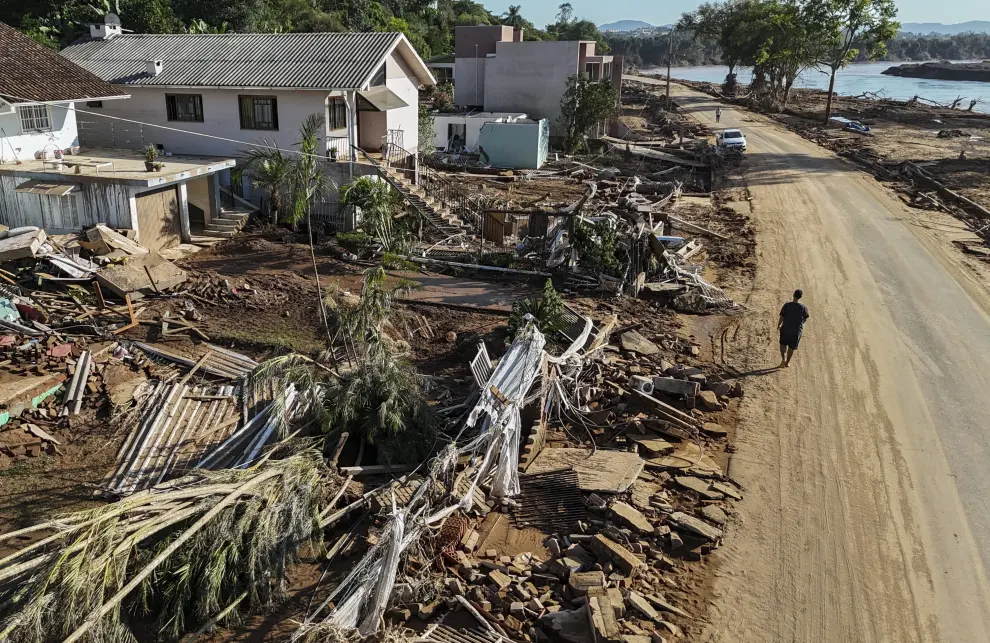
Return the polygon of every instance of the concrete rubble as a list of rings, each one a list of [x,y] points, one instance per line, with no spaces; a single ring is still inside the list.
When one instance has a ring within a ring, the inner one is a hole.
[[[712,385],[727,382],[717,375],[662,359],[664,341],[657,342],[658,354],[644,354],[621,333],[597,343],[599,351],[576,354],[581,362],[580,379],[568,384],[579,391],[568,423],[604,407],[614,409],[609,425],[587,428],[595,448],[541,444],[533,461],[518,462],[520,485],[493,466],[485,488],[497,501],[483,508],[473,502],[445,518],[458,524],[456,536],[434,564],[426,566],[418,549],[408,549],[396,568],[396,586],[406,588],[387,599],[386,619],[403,623],[415,619],[442,625],[450,612],[465,612],[479,632],[514,641],[566,641],[572,643],[651,643],[676,639],[694,618],[685,606],[678,576],[685,567],[703,560],[721,544],[733,514],[732,506],[743,494],[711,456],[726,436],[713,437],[702,430],[740,389],[732,382],[714,392]],[[547,523],[539,548],[528,551],[507,548],[499,524],[518,534],[533,530],[536,515],[527,505],[539,498],[543,515],[566,510],[567,520]],[[505,399],[520,399],[529,385],[505,374],[506,361],[527,353],[518,337],[506,357],[495,366],[484,387],[502,377]],[[345,617],[355,626],[371,612],[350,612],[347,581],[333,595],[341,606],[328,613],[320,607],[309,620],[333,622]],[[646,399],[625,388],[633,363],[648,377],[673,382]],[[416,507],[416,495],[391,492],[396,504],[379,503],[379,516],[405,516]],[[584,500],[580,505],[552,506],[563,494],[567,485]],[[554,485],[555,493],[531,495],[528,479]],[[719,410],[704,410],[693,402],[707,392],[719,402]],[[371,552],[389,542],[379,535],[365,559],[370,564],[383,559]],[[514,440],[515,414],[508,413],[505,435]],[[492,404],[489,426],[499,422],[500,407]],[[369,579],[365,592],[376,592],[382,585]],[[620,363],[611,358],[613,349],[627,357]],[[368,602],[370,593],[353,594]],[[444,513],[434,505],[425,511]],[[666,465],[660,459],[677,456]],[[403,529],[417,529],[413,521]],[[427,536],[417,531],[419,543]]]

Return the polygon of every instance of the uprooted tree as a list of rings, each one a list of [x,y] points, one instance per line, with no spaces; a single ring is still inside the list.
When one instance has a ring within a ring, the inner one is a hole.
[[[424,380],[407,360],[405,343],[391,338],[388,332],[395,296],[412,288],[408,283],[389,284],[384,269],[380,266],[366,270],[360,297],[349,296],[340,290],[330,292],[324,301],[327,317],[333,320],[335,343],[346,345],[351,358],[349,364],[332,364],[329,355],[316,359],[293,354],[271,360],[261,366],[255,376],[259,382],[272,382],[281,387],[293,384],[306,396],[316,401],[309,409],[310,419],[320,425],[325,433],[343,431],[378,449],[379,459],[386,464],[420,462],[433,450],[436,432],[435,419],[426,398]]]
[[[0,559],[0,639],[17,643],[47,643],[51,641],[94,641],[118,643],[136,641],[130,623],[154,624],[163,637],[175,640],[192,625],[237,619],[238,608],[268,606],[282,596],[287,566],[301,547],[317,543],[320,526],[318,516],[333,477],[316,451],[306,450],[281,460],[267,461],[246,470],[197,471],[154,490],[135,494],[116,502],[65,516],[0,536],[3,548],[19,536],[34,540],[29,544],[17,543],[18,549]]]
[[[597,128],[601,128],[618,112],[618,94],[614,86],[607,80],[593,81],[583,74],[577,74],[567,78],[567,88],[561,99],[560,108],[559,124],[564,133],[564,148],[566,153],[573,153],[584,139]]]

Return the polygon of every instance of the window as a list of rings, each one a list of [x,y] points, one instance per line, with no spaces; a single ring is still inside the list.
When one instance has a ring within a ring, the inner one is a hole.
[[[328,126],[330,130],[346,129],[347,125],[347,112],[345,99],[341,97],[330,97],[328,107]]]
[[[370,82],[369,86],[372,87],[381,86],[386,84],[386,66],[384,63],[378,70]]]
[[[27,132],[35,132],[52,131],[48,106],[44,105],[26,105],[17,107],[20,118],[22,131]]]
[[[102,108],[103,106],[103,101],[87,101],[86,106],[90,108]]]
[[[278,130],[277,105],[276,98],[272,96],[259,96],[241,95],[239,99],[239,108],[241,129],[258,130]]]
[[[204,121],[201,95],[185,94],[165,94],[167,117],[168,121],[200,122]]]
[[[600,72],[600,65],[597,63],[586,63],[586,69],[585,71],[588,76],[590,80],[599,80]]]
[[[453,69],[446,67],[439,67],[435,68],[430,68],[437,82],[437,83],[452,82],[454,79],[453,75],[454,75]]]

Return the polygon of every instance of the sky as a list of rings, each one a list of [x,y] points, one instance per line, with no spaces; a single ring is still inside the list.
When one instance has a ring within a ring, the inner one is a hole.
[[[576,17],[590,20],[598,25],[623,20],[641,20],[656,25],[673,24],[683,12],[691,11],[700,3],[695,0],[570,0]],[[949,24],[974,20],[990,20],[990,14],[986,9],[986,0],[944,0],[940,3],[929,0],[899,0],[897,4],[899,10],[898,19],[902,22],[937,22]],[[506,10],[510,4],[520,4],[522,16],[541,28],[553,21],[561,0],[478,0],[493,13],[500,14]]]

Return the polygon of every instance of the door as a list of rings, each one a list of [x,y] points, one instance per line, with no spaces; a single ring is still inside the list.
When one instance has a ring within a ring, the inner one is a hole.
[[[179,205],[175,186],[138,194],[136,198],[138,221],[138,240],[141,245],[156,252],[162,249],[172,247],[180,243]]]
[[[447,144],[448,151],[453,151],[458,150],[466,146],[466,124],[458,124],[448,123]]]

